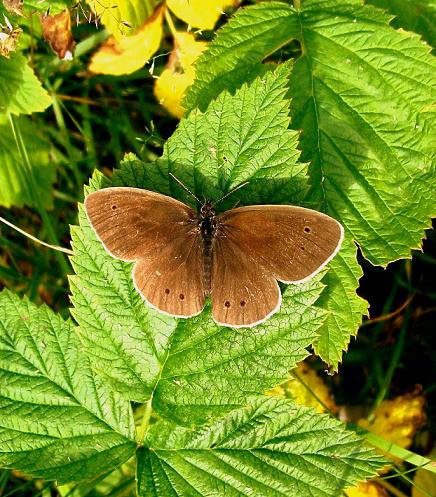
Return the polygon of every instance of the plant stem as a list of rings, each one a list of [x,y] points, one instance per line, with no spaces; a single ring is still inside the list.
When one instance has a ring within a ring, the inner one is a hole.
[[[19,127],[17,120],[11,113],[8,116],[17,147],[20,153],[25,171],[25,183],[27,188],[29,199],[35,205],[45,227],[49,241],[53,245],[59,246],[59,241],[56,234],[49,217],[45,209],[42,204],[41,198],[36,181],[33,174],[33,170],[27,152]],[[55,256],[64,275],[70,273],[70,267],[65,257],[59,251],[55,251]]]
[[[398,338],[396,342],[395,346],[389,366],[384,376],[384,380],[373,406],[373,410],[377,408],[381,403],[385,397],[388,390],[393,377],[394,373],[402,354],[405,342],[407,328],[409,321],[410,312],[410,307],[408,307],[405,312],[402,324]]]
[[[144,412],[142,420],[140,425],[137,431],[136,441],[139,446],[142,446],[150,425],[149,423],[150,421],[152,410],[152,397],[144,404]]]

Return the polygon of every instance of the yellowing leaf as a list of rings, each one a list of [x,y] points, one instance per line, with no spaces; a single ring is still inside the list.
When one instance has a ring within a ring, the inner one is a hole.
[[[414,484],[412,488],[412,497],[427,497],[430,495],[436,495],[436,474],[428,470],[424,467],[417,470],[414,477]],[[433,461],[436,461],[436,445],[428,457]],[[432,464],[436,464],[435,462]]]
[[[316,408],[318,412],[325,412],[327,408],[331,411],[335,412],[337,408],[329,389],[323,381],[312,368],[308,366],[303,362],[298,365],[293,371],[298,378],[292,378],[285,383],[267,392],[268,395],[276,395],[288,398],[293,398],[297,404]]]
[[[21,16],[23,15],[23,0],[3,0],[3,4],[6,9],[7,10],[12,13],[16,15]]]
[[[167,0],[166,4],[173,12],[176,16],[191,26],[202,29],[213,29],[217,21],[223,12],[224,8],[231,5],[236,5],[238,2],[234,0]]]
[[[182,67],[182,68],[186,69],[193,65],[195,61],[201,54],[205,49],[208,43],[200,41],[196,41],[194,36],[190,33],[182,32],[177,32],[174,37],[175,43],[174,52],[175,50],[178,57],[178,61]]]
[[[142,26],[147,19],[152,15],[154,7],[159,3],[158,1],[128,0],[87,0],[88,5],[92,8],[95,13],[96,17],[117,40],[123,39],[126,36],[131,36],[136,30]]]
[[[43,31],[43,37],[50,45],[52,49],[58,56],[61,60],[71,60],[73,56],[74,45],[75,45],[72,35],[71,28],[71,19],[69,10],[65,10],[57,15],[45,15],[40,18]]]
[[[0,32],[0,56],[5,56],[3,57],[9,58],[11,52],[15,52],[18,40],[22,32],[22,28],[18,28],[8,32]]]
[[[112,36],[101,46],[93,56],[89,66],[89,70],[95,73],[118,75],[129,74],[141,68],[149,60],[159,47],[162,34],[162,26],[163,10],[160,6],[155,12],[134,35],[117,40]]]
[[[355,487],[347,489],[344,493],[348,497],[388,497],[387,492],[379,485],[374,482],[370,482],[360,483]]]
[[[180,103],[184,95],[187,88],[194,82],[195,70],[192,64],[204,50],[207,44],[204,42],[197,42],[192,34],[188,33],[177,33],[175,36],[175,46],[168,63],[167,66],[156,81],[154,87],[154,93],[160,104],[173,115],[178,118],[182,117],[185,111]]]
[[[425,399],[422,395],[414,393],[410,393],[395,398],[395,399],[383,401],[374,413],[375,417],[371,423],[364,419],[359,419],[358,425],[404,448],[408,448],[412,443],[413,438],[417,430],[422,427],[425,422],[426,418],[424,411]]]

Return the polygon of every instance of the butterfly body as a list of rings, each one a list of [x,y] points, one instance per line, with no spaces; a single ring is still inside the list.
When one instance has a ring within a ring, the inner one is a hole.
[[[213,239],[216,234],[217,224],[216,213],[212,203],[210,201],[206,201],[200,209],[199,217],[197,217],[197,221],[203,244],[204,272],[204,285],[205,295],[208,296],[211,290],[211,269],[212,255]]]
[[[100,190],[89,195],[85,200],[85,209],[92,227],[105,248],[113,257],[135,263],[133,270],[133,281],[137,290],[148,304],[162,312],[178,317],[190,317],[202,312],[207,296],[211,296],[213,318],[218,324],[235,327],[251,327],[263,322],[280,308],[281,295],[277,280],[289,283],[301,283],[316,274],[338,252],[343,236],[342,226],[334,219],[324,214],[300,207],[285,205],[259,205],[240,207],[216,214],[214,204],[207,200],[199,212],[173,198],[155,192],[134,188],[120,187]]]

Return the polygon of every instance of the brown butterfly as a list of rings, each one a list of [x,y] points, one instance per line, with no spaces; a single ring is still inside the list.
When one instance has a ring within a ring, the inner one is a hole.
[[[193,317],[202,311],[207,296],[211,295],[213,319],[219,324],[236,328],[251,327],[263,322],[280,309],[281,295],[277,280],[286,283],[302,283],[317,274],[337,253],[343,240],[343,228],[335,219],[313,210],[289,205],[255,205],[235,208],[216,215],[213,202],[205,202],[199,213],[178,200],[152,191],[129,187],[111,187],[92,193],[85,199],[86,213],[93,229],[108,253],[118,259],[135,263],[133,270],[134,285],[145,301],[155,309],[175,317]]]

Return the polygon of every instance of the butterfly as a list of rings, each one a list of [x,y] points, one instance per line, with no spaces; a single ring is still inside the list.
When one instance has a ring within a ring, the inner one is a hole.
[[[313,277],[337,254],[343,239],[343,229],[340,223],[328,215],[310,209],[288,205],[255,205],[239,207],[217,214],[214,203],[206,201],[198,212],[187,205],[171,197],[156,192],[130,187],[110,187],[89,194],[85,200],[85,210],[91,226],[107,252],[114,258],[134,263],[132,275],[134,286],[145,301],[160,312],[176,317],[187,318],[197,315],[203,310],[207,296],[211,297],[213,319],[217,324],[234,328],[253,327],[263,322],[280,309],[281,295],[278,281],[285,283],[302,283]]]

